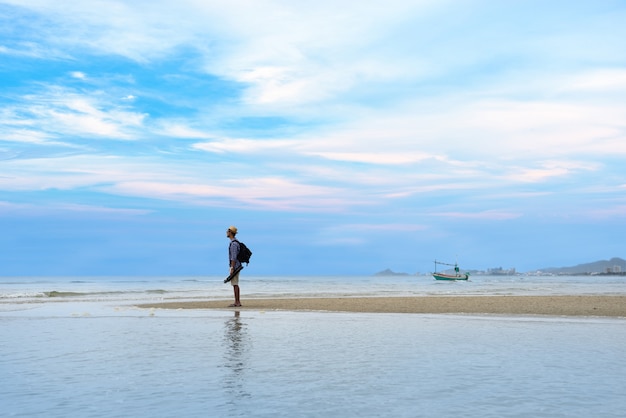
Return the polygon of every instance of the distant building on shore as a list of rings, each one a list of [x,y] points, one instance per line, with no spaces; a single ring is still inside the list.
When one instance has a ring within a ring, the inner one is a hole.
[[[495,268],[491,268],[487,270],[487,275],[516,275],[516,268],[504,269],[502,267],[499,267]]]
[[[610,273],[608,274],[615,273],[621,273],[622,271],[622,270],[621,266],[617,265],[612,266],[614,267],[607,267],[606,269],[606,273]]]

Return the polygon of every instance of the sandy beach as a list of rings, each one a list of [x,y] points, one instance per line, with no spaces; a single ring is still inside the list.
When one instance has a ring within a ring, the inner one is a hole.
[[[250,299],[242,301],[243,307],[229,308],[230,301],[163,302],[137,305],[141,308],[172,309],[218,309],[312,311],[377,313],[437,313],[460,314],[499,314],[532,315],[583,316],[597,316],[626,317],[626,296],[587,295],[565,296],[452,296],[396,297],[348,297],[326,298],[290,298]]]

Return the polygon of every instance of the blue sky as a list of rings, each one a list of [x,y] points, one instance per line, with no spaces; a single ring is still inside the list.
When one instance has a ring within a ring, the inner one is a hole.
[[[220,1],[98,1],[0,0],[0,275],[218,275],[227,272],[225,229],[234,224],[254,253],[248,275],[371,274],[384,269],[411,273],[432,271],[434,259],[460,263],[465,269],[514,268],[523,271],[626,256],[626,1],[417,1]]]

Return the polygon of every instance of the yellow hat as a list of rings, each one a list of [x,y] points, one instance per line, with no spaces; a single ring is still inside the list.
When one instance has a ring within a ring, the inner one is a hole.
[[[236,235],[238,230],[237,229],[235,226],[231,226],[227,229],[229,230],[235,235]]]

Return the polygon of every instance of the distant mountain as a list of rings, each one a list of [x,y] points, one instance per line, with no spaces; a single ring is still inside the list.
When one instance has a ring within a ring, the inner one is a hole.
[[[410,275],[407,273],[401,273],[393,272],[393,271],[389,269],[385,269],[387,270],[384,270],[374,274],[376,276],[403,276]]]
[[[543,272],[557,274],[573,274],[596,273],[616,272],[615,266],[622,272],[626,272],[626,260],[616,257],[609,260],[604,260],[568,267],[552,267],[539,269]]]

